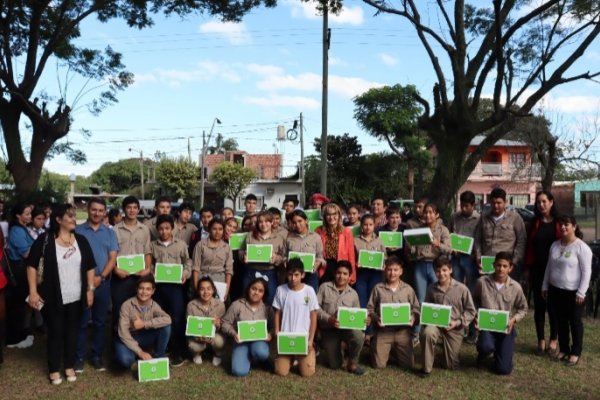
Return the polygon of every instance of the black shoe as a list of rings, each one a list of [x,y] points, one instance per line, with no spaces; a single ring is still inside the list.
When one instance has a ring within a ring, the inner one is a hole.
[[[95,358],[97,359],[92,359],[91,362],[93,366],[96,371],[101,372],[105,371],[106,369],[101,359],[99,358]]]
[[[425,379],[430,377],[431,376],[431,372],[427,372],[421,369],[421,370],[418,371],[418,376],[421,378]]]
[[[82,359],[76,360],[74,368],[74,369],[77,374],[79,374],[83,373],[84,369],[84,360]]]
[[[182,366],[185,362],[185,360],[180,356],[175,356],[170,359],[170,365],[173,367],[178,367]]]

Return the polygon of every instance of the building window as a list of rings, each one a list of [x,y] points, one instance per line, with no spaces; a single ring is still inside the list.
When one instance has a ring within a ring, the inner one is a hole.
[[[526,161],[526,154],[524,153],[510,153],[509,156],[509,162],[512,167],[521,167],[525,165]]]
[[[528,203],[529,205],[529,195],[527,194],[515,194],[513,195],[509,195],[509,204],[513,205],[513,207],[518,208],[524,208]]]

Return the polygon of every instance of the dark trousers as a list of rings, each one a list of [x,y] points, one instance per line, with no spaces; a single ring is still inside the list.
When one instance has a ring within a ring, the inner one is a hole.
[[[171,355],[174,357],[179,356],[184,357],[186,350],[186,339],[185,335],[186,321],[186,293],[183,285],[164,283],[158,283],[155,298],[163,310],[169,314],[172,321],[171,325],[170,346]]]
[[[115,335],[117,331],[121,305],[130,298],[136,295],[137,282],[139,277],[134,275],[126,277],[125,279],[121,279],[113,275],[111,282],[112,313],[112,324]]]
[[[92,323],[92,344],[91,359],[102,359],[102,356],[106,340],[105,327],[111,302],[111,287],[109,281],[105,281],[94,291],[94,300],[92,308],[84,310],[82,316],[80,324],[80,328],[77,351],[77,359],[82,360],[86,358],[88,324],[91,319]]]
[[[533,294],[534,306],[534,319],[538,342],[545,339],[545,318],[546,312],[548,312],[550,331],[550,340],[556,340],[558,336],[558,326],[555,314],[550,309],[549,305],[542,296],[542,286],[544,275],[544,270],[537,272],[532,272],[530,280],[530,286]]]
[[[494,366],[495,372],[501,375],[507,375],[511,373],[513,368],[513,355],[515,339],[517,335],[515,327],[509,334],[485,331],[481,331],[478,337],[477,344],[477,350],[481,357],[494,353]]]
[[[0,291],[0,364],[2,364],[4,359],[3,358],[3,352],[5,343],[6,331],[6,307],[5,296],[6,288],[2,288]]]
[[[69,369],[74,368],[76,358],[77,342],[82,311],[81,302],[77,301],[66,305],[46,305],[42,310],[43,317],[47,327],[47,347],[48,369],[50,373],[59,372],[61,365],[61,357],[63,358],[64,368]]]
[[[7,311],[7,331],[6,344],[15,344],[20,342],[26,338],[27,334],[25,327],[25,319],[26,305],[25,300],[29,293],[26,271],[26,267],[24,261],[10,261],[11,270],[15,278],[16,286],[7,285],[6,303]]]
[[[565,290],[549,285],[548,298],[551,311],[555,315],[558,326],[558,337],[560,352],[568,355],[581,356],[582,348],[584,329],[582,319],[584,308],[584,304],[576,305],[576,291]],[[572,346],[570,343],[572,338]]]

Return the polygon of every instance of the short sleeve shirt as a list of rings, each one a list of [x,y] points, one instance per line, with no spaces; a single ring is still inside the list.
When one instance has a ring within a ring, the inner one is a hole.
[[[304,284],[304,287],[298,291],[291,290],[287,284],[278,286],[273,303],[274,308],[281,311],[281,332],[309,333],[310,327],[310,313],[319,309],[319,305],[315,291],[311,286]]]

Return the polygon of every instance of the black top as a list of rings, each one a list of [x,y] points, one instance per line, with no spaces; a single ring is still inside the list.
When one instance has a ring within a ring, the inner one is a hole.
[[[543,274],[546,268],[549,256],[549,251],[552,244],[556,239],[555,234],[555,222],[546,222],[540,221],[539,227],[533,239],[533,243],[535,260],[535,265],[534,267],[535,271]]]
[[[26,265],[38,269],[40,259],[43,247],[43,243],[47,234],[51,235],[48,239],[47,245],[44,254],[44,262],[43,281],[38,290],[41,297],[44,301],[46,307],[49,306],[53,307],[62,305],[62,297],[58,270],[56,250],[56,244],[52,233],[41,234],[32,245]],[[81,301],[84,308],[87,308],[87,299],[86,294],[88,282],[87,281],[87,271],[91,269],[95,269],[96,265],[90,245],[86,238],[78,233],[74,233],[79,248],[81,252]]]

